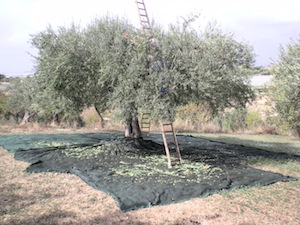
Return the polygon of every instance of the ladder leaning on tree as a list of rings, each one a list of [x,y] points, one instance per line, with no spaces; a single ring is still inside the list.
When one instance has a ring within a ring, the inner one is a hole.
[[[179,162],[182,163],[182,159],[179,147],[177,138],[174,130],[173,125],[171,122],[165,123],[161,122],[160,125],[161,125],[161,129],[163,141],[166,153],[168,163],[168,167],[171,168],[172,166],[170,151],[172,145],[175,146],[176,151]],[[145,0],[136,0],[139,16],[141,26],[144,31],[147,30],[151,30],[151,26],[146,8],[144,1]],[[150,131],[150,114],[149,112],[145,112],[142,114],[141,125],[142,130],[147,129],[149,133]]]
[[[144,1],[145,0],[136,0],[136,2],[138,10],[140,22],[141,25],[144,30],[147,29],[151,29],[150,23],[148,15]]]
[[[141,122],[141,128],[142,132],[148,132],[149,134],[150,130],[151,124],[150,118],[150,114],[151,116],[150,112],[144,112],[142,113]]]

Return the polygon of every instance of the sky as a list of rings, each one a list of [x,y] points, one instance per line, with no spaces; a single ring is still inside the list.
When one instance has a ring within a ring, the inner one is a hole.
[[[216,21],[219,26],[226,32],[233,32],[235,40],[244,41],[253,46],[256,57],[256,66],[268,66],[272,63],[272,59],[276,61],[280,45],[284,47],[293,40],[297,42],[300,38],[300,0],[294,0],[193,0],[144,0],[150,19],[163,26],[166,27],[171,23],[175,23],[181,17],[185,17],[191,13],[200,14],[199,25],[203,28],[209,21]],[[4,74],[8,77],[17,76],[22,76],[34,73],[34,60],[32,56],[38,52],[29,44],[31,35],[44,30],[49,24],[54,28],[61,26],[68,26],[73,22],[84,28],[88,24],[97,17],[108,15],[123,17],[127,19],[138,28],[139,26],[139,18],[136,5],[135,0],[7,0],[1,0],[0,15],[0,74]]]

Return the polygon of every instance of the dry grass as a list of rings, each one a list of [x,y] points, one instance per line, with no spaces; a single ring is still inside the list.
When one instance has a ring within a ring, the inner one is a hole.
[[[178,204],[148,208],[129,212],[121,212],[113,198],[109,195],[94,189],[83,182],[79,177],[70,174],[48,173],[29,174],[22,171],[29,165],[27,163],[14,160],[12,155],[0,147],[0,225],[18,224],[140,224],[238,224],[242,225],[263,224],[296,224],[300,224],[300,181],[284,183],[280,182],[269,186],[240,189],[230,192],[219,193],[205,198],[194,199]],[[294,162],[287,162],[292,165],[261,164],[256,167],[300,178],[299,166]]]

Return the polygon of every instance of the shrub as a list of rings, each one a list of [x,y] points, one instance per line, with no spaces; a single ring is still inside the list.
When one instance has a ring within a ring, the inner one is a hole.
[[[245,120],[245,124],[247,127],[247,128],[251,129],[256,128],[262,125],[263,123],[261,116],[259,112],[254,110],[249,110],[247,113]]]
[[[208,123],[206,123],[202,124],[201,129],[202,132],[207,133],[217,133],[221,131],[220,125],[219,127],[217,124],[210,122]]]
[[[94,109],[95,108],[88,108],[90,109],[86,109],[82,114],[83,119],[86,126],[91,127],[95,127],[100,124],[100,119],[97,113]]]
[[[233,132],[245,129],[246,124],[245,123],[247,112],[245,108],[234,108],[220,116],[219,116],[214,120],[217,121],[218,121],[222,130],[228,132]]]
[[[178,127],[179,126],[184,127],[184,129],[193,130],[198,130],[203,122],[205,122],[209,120],[211,116],[209,107],[203,104],[202,105],[192,104],[186,104],[188,105],[178,107],[177,110],[177,114],[176,119]]]
[[[275,108],[282,121],[284,122],[289,129],[297,132],[300,138],[300,110],[299,112],[300,104],[300,40],[295,41],[291,41],[285,48],[281,47],[278,55],[278,59],[276,63],[273,68],[273,75],[274,73],[273,82],[274,86],[270,87],[270,95],[272,99],[275,103]]]

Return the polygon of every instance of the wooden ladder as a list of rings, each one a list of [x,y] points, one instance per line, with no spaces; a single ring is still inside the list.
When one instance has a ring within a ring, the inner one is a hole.
[[[175,144],[175,147],[180,164],[182,164],[182,159],[178,143],[176,135],[174,131],[173,124],[171,123],[162,123],[161,121],[161,127],[163,140],[167,158],[168,162],[168,168],[172,168],[171,158],[170,153],[170,147],[168,147],[172,144]]]
[[[143,29],[148,29],[150,30],[151,28],[149,19],[148,15],[144,1],[145,0],[136,0],[136,2],[138,10],[140,21],[140,23]]]
[[[150,118],[150,114],[149,112],[145,112],[142,114],[141,123],[141,128],[142,132],[145,131],[143,132],[148,132],[149,134],[150,130],[151,123]]]

